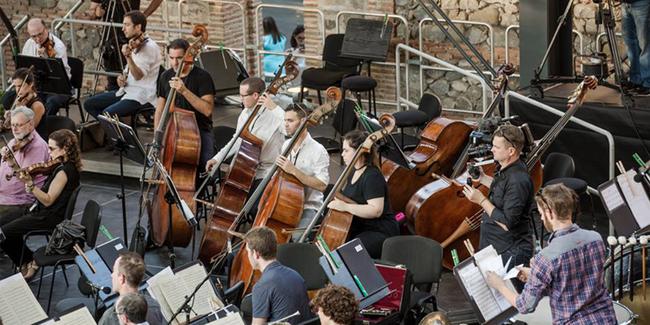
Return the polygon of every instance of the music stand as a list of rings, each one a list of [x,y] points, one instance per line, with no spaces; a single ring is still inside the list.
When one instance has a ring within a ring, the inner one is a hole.
[[[61,58],[45,58],[22,55],[16,55],[16,68],[28,68],[32,66],[34,67],[35,74],[39,82],[39,91],[45,93],[53,94],[72,95],[72,86],[66,70]]]
[[[98,119],[101,126],[104,130],[109,140],[119,152],[120,162],[120,184],[121,194],[116,196],[120,199],[122,204],[122,210],[124,239],[125,245],[128,246],[127,221],[126,205],[124,179],[124,163],[123,159],[125,156],[136,163],[144,164],[146,160],[146,154],[133,129],[129,126],[120,122],[118,118],[113,118],[99,114]]]
[[[217,49],[215,50],[201,52],[198,57],[199,66],[208,72],[212,77],[215,88],[215,96],[220,97],[231,95],[238,94],[240,82],[250,76],[244,66],[235,53],[228,49]]]

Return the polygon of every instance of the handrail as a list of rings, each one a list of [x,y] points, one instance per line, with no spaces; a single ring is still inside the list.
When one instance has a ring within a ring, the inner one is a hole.
[[[488,105],[488,97],[490,97],[491,91],[491,87],[479,76],[467,70],[458,67],[440,59],[404,44],[400,43],[396,47],[395,55],[396,59],[395,65],[396,69],[396,99],[397,103],[396,108],[398,111],[402,109],[401,104],[403,103],[412,108],[416,108],[418,105],[410,101],[409,98],[401,98],[400,79],[401,79],[400,64],[400,50],[404,50],[406,52],[428,60],[459,73],[469,78],[477,80],[481,84],[483,91],[482,101],[483,111],[481,112],[465,110],[447,109],[442,108],[444,110],[454,112],[460,112],[478,115],[482,115]],[[407,88],[408,86],[408,77],[407,79]]]
[[[0,72],[2,80],[2,89],[7,89],[7,85],[6,70],[4,55],[0,55]],[[21,19],[14,27],[14,30],[18,31],[26,24],[29,19],[29,15],[24,15]],[[8,33],[0,42],[0,49],[4,51],[4,45],[8,42],[11,37]]]
[[[494,31],[491,25],[486,23],[477,21],[455,20],[450,21],[456,24],[482,26],[487,28],[488,32],[489,45],[490,51],[490,65],[494,66]],[[432,18],[424,18],[419,21],[418,26],[418,33],[419,37],[418,42],[419,46],[419,50],[422,51],[423,42],[422,29],[423,25],[427,22],[433,22]],[[439,19],[437,20],[443,24],[447,22],[443,19]]]
[[[80,8],[84,1],[85,0],[78,0],[73,6],[62,18],[65,19],[69,18]],[[53,29],[53,33],[57,35],[58,35],[58,31],[61,29],[64,24],[64,22],[59,22]]]
[[[248,55],[246,50],[247,44],[247,27],[245,10],[244,6],[240,3],[235,1],[223,0],[197,0],[199,1],[216,4],[225,4],[234,5],[238,6],[241,13],[242,35],[242,47],[223,47],[223,48],[235,51],[241,52],[243,56],[244,65],[247,70],[249,69],[248,64]],[[178,28],[182,28],[182,24],[183,20],[182,10],[181,6],[189,0],[178,0]],[[217,45],[213,45],[207,44],[206,47],[220,48],[222,46]]]
[[[102,26],[113,27],[118,27],[120,28],[124,25],[121,23],[107,22],[90,20],[72,19],[57,18],[52,21],[52,27],[57,22],[70,23],[86,25]],[[147,25],[147,31],[157,31],[178,33],[187,34],[191,34],[193,30],[189,29],[169,28],[164,27],[152,26]]]
[[[326,30],[325,29],[324,14],[321,10],[317,9],[307,8],[297,6],[285,5],[265,4],[261,4],[255,7],[255,13],[254,17],[255,21],[255,49],[258,53],[256,63],[258,68],[256,71],[258,76],[263,76],[262,55],[258,55],[265,52],[264,50],[260,50],[260,29],[261,23],[259,19],[261,10],[263,8],[269,8],[288,9],[304,13],[309,12],[316,13],[319,17],[319,24],[321,35],[321,44],[324,44]],[[317,59],[321,59],[318,56]],[[287,53],[282,53],[285,55]]]

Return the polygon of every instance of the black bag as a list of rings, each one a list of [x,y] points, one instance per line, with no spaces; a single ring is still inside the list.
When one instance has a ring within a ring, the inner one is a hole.
[[[70,220],[64,220],[56,226],[45,249],[45,255],[67,255],[72,253],[74,245],[78,244],[83,247],[85,240],[85,227]]]

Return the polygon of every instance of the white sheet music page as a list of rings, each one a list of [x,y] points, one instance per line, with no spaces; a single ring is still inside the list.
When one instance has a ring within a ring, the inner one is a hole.
[[[174,274],[170,267],[166,267],[155,275],[147,280],[148,285],[147,290],[152,297],[157,301],[158,301],[161,307],[161,311],[166,320],[169,320],[173,314],[172,308],[167,302],[162,292],[160,285],[160,283],[175,279],[174,278]]]
[[[44,310],[38,302],[21,274],[17,273],[0,281],[0,316],[4,324],[31,324],[42,320],[48,317]]]
[[[474,264],[470,263],[464,267],[457,270],[457,272],[464,286],[474,301],[485,320],[489,320],[498,315],[501,311],[492,293],[479,269]]]
[[[218,297],[209,281],[205,281],[195,295],[194,304],[194,308],[200,316],[209,313],[213,311],[212,305],[210,303],[211,300],[218,308],[223,308],[224,304]],[[204,267],[200,264],[197,263],[187,268],[177,272],[176,276],[181,278],[186,287],[189,288],[191,293],[198,284],[204,279],[207,274]]]
[[[640,228],[642,229],[650,225],[650,206],[650,200],[644,189],[642,184],[634,181],[633,179],[636,174],[636,170],[629,170],[624,174],[618,175],[617,180],[631,210]]]
[[[86,306],[82,307],[84,308],[80,308],[73,311],[64,315],[60,316],[60,320],[55,324],[70,325],[95,325],[96,323],[93,317]]]

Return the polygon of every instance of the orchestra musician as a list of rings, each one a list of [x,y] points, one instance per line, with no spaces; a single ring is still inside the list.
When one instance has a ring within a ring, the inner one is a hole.
[[[378,165],[378,155],[374,144],[371,151],[362,155],[355,163],[354,170],[350,175],[345,186],[341,192],[346,197],[350,199],[355,203],[349,203],[336,198],[329,203],[328,208],[350,213],[354,216],[350,229],[348,239],[359,238],[371,257],[376,258],[380,257],[383,243],[386,238],[399,235],[399,227],[389,206],[387,185]],[[355,154],[356,149],[362,144],[369,134],[355,129],[343,136],[342,157],[346,165],[350,164]]]
[[[299,315],[286,319],[290,324],[297,324],[312,317],[309,306],[309,300],[304,280],[296,271],[279,263],[276,259],[277,249],[277,239],[274,231],[266,226],[252,228],[244,237],[245,248],[252,267],[263,274],[253,287],[252,298],[252,310],[253,318],[252,325],[263,325],[276,320],[282,319],[299,311]]]
[[[157,129],[167,98],[172,87],[176,90],[174,106],[194,112],[201,137],[201,151],[199,163],[199,170],[203,170],[207,161],[214,156],[214,137],[212,133],[212,115],[214,104],[214,97],[215,89],[212,78],[208,72],[190,63],[186,63],[179,78],[175,77],[177,71],[190,45],[188,41],[181,39],[171,41],[167,48],[168,56],[171,68],[163,73],[158,81],[157,92],[158,96],[153,126]]]
[[[130,293],[121,298],[119,303],[116,307],[120,325],[150,325],[151,323],[146,321],[146,317],[148,309],[148,305],[146,300],[143,295],[136,293]]]
[[[21,54],[27,56],[51,58],[61,58],[69,79],[71,76],[70,68],[68,64],[67,51],[65,44],[56,36],[50,33],[43,20],[39,18],[31,18],[27,24],[27,30],[30,38],[26,40]],[[67,103],[70,97],[70,94],[48,94],[40,92],[39,96],[45,103],[46,115],[56,115],[59,109]],[[11,107],[15,98],[17,89],[8,90],[3,97],[2,101],[4,108]]]
[[[257,77],[250,77],[241,82],[239,90],[242,101],[243,109],[238,118],[237,125],[237,131],[242,128],[252,113],[256,104],[261,101],[263,105],[251,126],[249,131],[255,136],[262,140],[263,144],[260,155],[260,163],[257,168],[255,174],[255,179],[249,193],[252,193],[271,168],[279,154],[284,140],[284,111],[272,100],[271,96],[263,95],[265,88],[265,84],[263,80]],[[235,138],[236,132],[229,143],[207,162],[206,168],[209,172],[212,168],[220,168],[216,164],[226,158],[232,157],[239,149],[242,140]],[[226,152],[226,148],[231,145],[232,141],[236,141],[229,152]]]
[[[280,155],[276,160],[277,166],[286,173],[294,176],[305,186],[304,197],[305,197],[304,204],[303,213],[298,226],[299,229],[305,228],[315,216],[318,210],[323,203],[323,193],[329,181],[329,155],[325,148],[319,143],[313,139],[306,128],[286,158]],[[286,107],[284,121],[285,129],[287,136],[293,137],[301,124],[306,122],[307,115],[305,109],[299,104],[292,104]],[[294,241],[298,240],[303,232],[297,231],[292,236]],[[286,140],[282,148],[283,152],[291,140]]]
[[[71,130],[61,129],[49,134],[48,144],[51,160],[46,163],[51,169],[43,186],[39,188],[29,172],[32,166],[24,166],[17,176],[24,183],[25,191],[32,194],[36,199],[35,208],[26,214],[0,227],[6,238],[0,245],[2,249],[20,269],[26,279],[31,279],[39,267],[33,262],[32,253],[23,240],[23,235],[32,230],[53,230],[64,218],[64,213],[70,197],[80,183],[81,158],[76,136]],[[21,259],[21,252],[25,253]]]
[[[133,113],[144,105],[149,104],[155,107],[156,97],[156,85],[162,60],[160,49],[156,43],[144,35],[146,31],[147,19],[142,12],[135,10],[126,13],[123,20],[123,31],[129,40],[129,44],[123,44],[122,53],[126,58],[127,64],[124,71],[126,75],[119,76],[117,80],[120,90],[107,92],[90,97],[85,101],[84,106],[88,113],[96,118],[104,112],[114,115],[127,116]]]
[[[315,297],[311,301],[312,310],[317,313],[321,325],[352,325],[359,308],[358,303],[354,295],[348,288],[331,284],[319,290]]]
[[[572,222],[572,217],[579,206],[577,193],[562,184],[548,185],[535,195],[535,200],[545,228],[551,233],[548,245],[535,255],[530,264],[530,268],[521,267],[517,278],[526,283],[520,295],[507,288],[503,279],[492,272],[488,272],[487,281],[490,286],[496,289],[522,314],[534,312],[542,296],[548,295],[554,324],[618,324],[611,299],[608,295],[605,283],[603,266],[607,257],[605,245],[599,233],[582,229]]]
[[[36,82],[34,74],[27,68],[19,68],[14,73],[12,77],[12,84],[18,93],[15,100],[15,106],[23,106],[31,109],[34,113],[33,121],[37,133],[44,139],[47,137],[46,122],[44,117],[45,113],[45,106],[38,96]],[[11,112],[8,109],[5,113],[5,124],[10,118]]]
[[[0,165],[0,228],[23,215],[35,199],[33,194],[26,191],[24,183],[16,177],[12,177],[7,179],[6,175],[13,174],[12,166],[13,162],[8,159],[10,147],[18,166],[25,167],[44,162],[50,159],[47,143],[34,131],[34,112],[28,108],[20,106],[11,111],[11,128],[14,138],[4,147],[0,151],[2,158]],[[39,174],[33,181],[35,186],[40,188],[45,181],[45,176]]]
[[[481,171],[478,181],[482,184],[490,188],[488,197],[472,186],[466,185],[463,190],[465,197],[475,204],[479,204],[484,211],[480,228],[480,250],[491,244],[502,257],[504,263],[511,258],[513,265],[523,264],[527,265],[533,254],[533,244],[530,226],[530,212],[533,207],[534,187],[525,162],[520,157],[525,142],[523,131],[514,125],[502,125],[494,132],[491,149],[494,159],[498,164],[494,178],[486,175]],[[521,283],[517,283],[517,287],[521,287]]]

